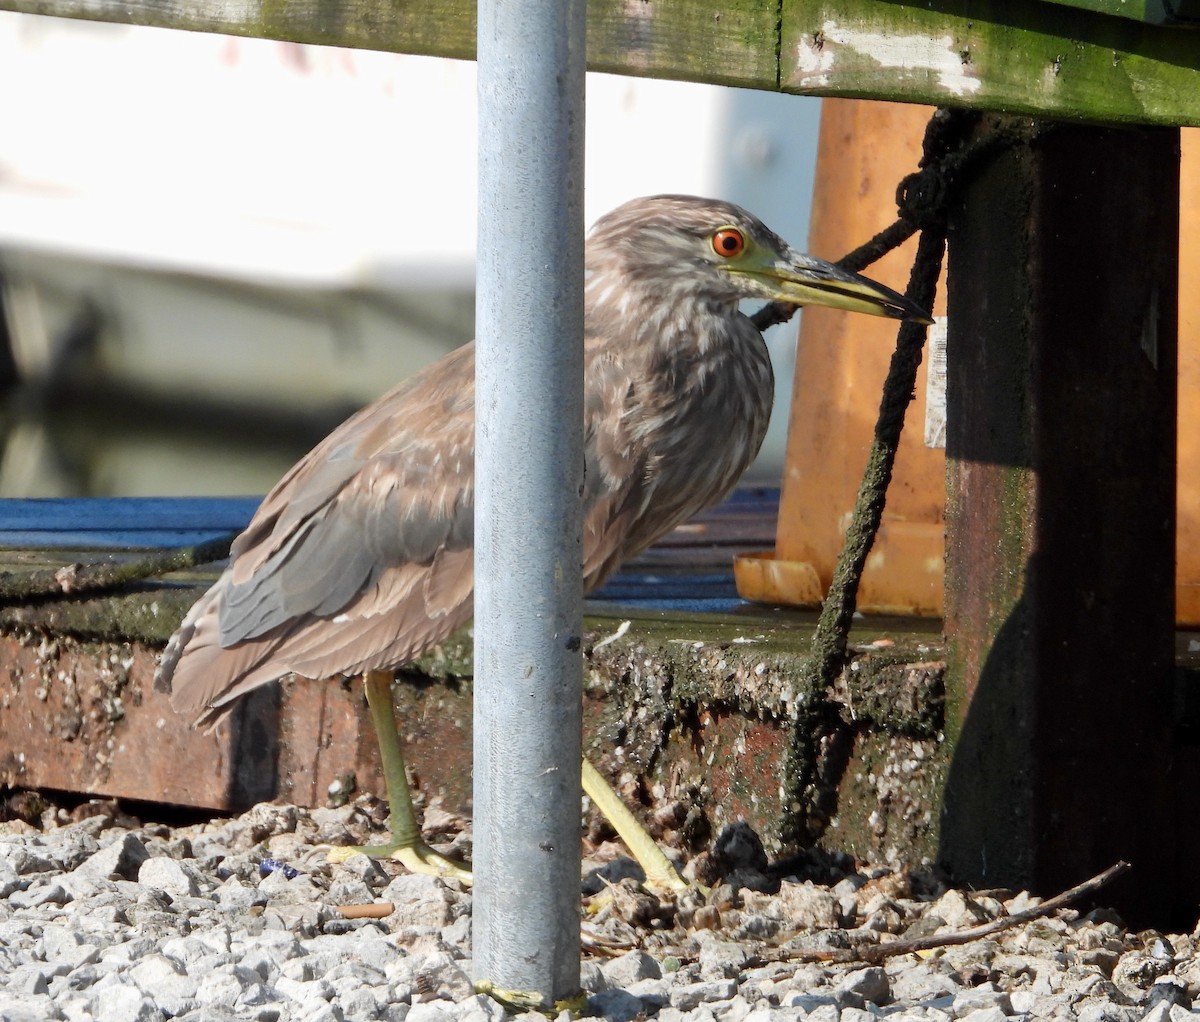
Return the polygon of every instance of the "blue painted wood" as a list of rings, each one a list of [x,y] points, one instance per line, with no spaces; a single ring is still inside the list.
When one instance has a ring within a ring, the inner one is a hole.
[[[69,550],[94,551],[167,549],[198,544],[244,529],[262,498],[251,497],[0,499],[0,549]],[[771,547],[780,491],[770,488],[748,488],[736,491],[725,503],[701,516],[695,523],[666,537],[643,559],[633,561],[589,597],[590,601],[633,608],[729,614],[746,605],[737,594],[732,571],[732,552]]]
[[[155,549],[188,546],[244,529],[262,498],[256,497],[206,498],[136,498],[0,499],[0,548],[70,549]]]

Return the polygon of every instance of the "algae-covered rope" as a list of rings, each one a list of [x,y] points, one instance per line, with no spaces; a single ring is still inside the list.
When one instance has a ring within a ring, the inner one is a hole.
[[[846,664],[850,624],[854,613],[862,571],[880,525],[908,405],[913,397],[926,334],[925,325],[907,322],[901,325],[884,386],[878,418],[846,539],[833,575],[803,669],[802,688],[807,691],[826,691]],[[932,309],[946,245],[945,207],[950,185],[943,175],[952,153],[972,117],[939,110],[927,125],[923,146],[922,169],[905,179],[898,190],[903,218],[889,229],[899,236],[902,222],[921,232],[906,295],[922,308]],[[784,837],[795,842],[803,837],[802,814],[809,785],[814,781],[817,765],[812,761],[807,730],[810,720],[796,720],[785,772],[784,807],[790,809]],[[876,245],[882,234],[856,253]],[[957,171],[964,165],[961,157],[954,162]]]

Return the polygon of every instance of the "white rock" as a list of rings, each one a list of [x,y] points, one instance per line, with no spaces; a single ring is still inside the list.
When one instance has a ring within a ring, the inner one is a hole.
[[[92,1011],[97,1019],[102,1019],[106,1022],[161,1022],[165,1016],[144,993],[134,983],[106,985],[98,990],[92,1004]]]
[[[458,1022],[504,1022],[506,1015],[504,1007],[494,999],[485,995],[478,994],[459,1003],[456,1007]]]
[[[185,973],[176,961],[160,954],[145,956],[131,967],[129,974],[134,983],[168,1015],[177,1016],[191,1009],[195,1001],[196,981]]]
[[[78,867],[83,874],[104,878],[119,877],[126,879],[134,879],[141,865],[150,856],[144,845],[134,834],[127,832],[93,854]]]
[[[439,929],[452,921],[450,892],[444,883],[434,877],[417,874],[403,874],[394,878],[379,895],[380,900],[393,903],[395,907],[389,922],[396,930],[412,927],[431,927]]]
[[[702,977],[709,980],[728,979],[736,978],[746,966],[750,958],[748,950],[737,942],[719,939],[706,939],[701,946],[699,960]]]
[[[784,880],[777,896],[759,896],[753,899],[756,903],[764,898],[768,899],[765,914],[769,917],[788,921],[789,925],[805,929],[832,929],[839,926],[841,915],[838,899],[827,890],[816,886],[810,881],[799,883]],[[744,895],[747,899],[747,911],[751,910],[749,895]]]
[[[669,991],[669,1004],[682,1011],[689,1011],[704,1003],[731,999],[737,991],[737,984],[732,980],[718,980],[676,986]]]
[[[1013,1014],[1013,1007],[1009,994],[1003,991],[976,989],[961,990],[954,997],[952,1011],[956,1018],[964,1017],[973,1012],[995,1008],[1005,1015]]]
[[[956,930],[968,928],[988,920],[987,912],[961,891],[951,888],[928,909],[928,914],[938,916],[950,927]]]
[[[640,950],[633,950],[604,963],[601,968],[609,988],[622,988],[643,979],[657,979],[662,977],[661,965],[649,954]]]
[[[961,1022],[1005,1022],[1006,1015],[999,1007],[993,1006],[991,1007],[978,1009],[970,1011],[962,1015],[954,1016]]]
[[[852,971],[841,978],[836,987],[839,992],[855,994],[878,1005],[885,1005],[892,999],[890,979],[885,969],[878,966],[871,966]]]
[[[195,997],[198,1004],[215,1006],[232,1007],[236,1003],[243,990],[243,983],[230,971],[220,971],[216,972],[208,972],[199,977],[196,987]]]
[[[166,857],[151,857],[142,862],[137,872],[137,879],[140,884],[165,892],[173,897],[196,897],[200,892],[195,869],[177,860]]]
[[[432,1002],[413,1004],[405,1017],[405,1022],[454,1022],[453,1016],[444,1003]]]

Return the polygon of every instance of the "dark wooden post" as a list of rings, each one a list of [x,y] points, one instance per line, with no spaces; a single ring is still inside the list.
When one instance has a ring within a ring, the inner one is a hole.
[[[1124,857],[1136,868],[1112,898],[1134,918],[1179,899],[1171,798],[1179,134],[1173,129],[1118,129],[1051,125],[1031,146],[1012,149],[968,183],[951,225],[949,266],[946,627],[952,648],[947,731],[954,750],[942,814],[941,853],[959,879],[982,885],[1027,886],[1051,895]]]

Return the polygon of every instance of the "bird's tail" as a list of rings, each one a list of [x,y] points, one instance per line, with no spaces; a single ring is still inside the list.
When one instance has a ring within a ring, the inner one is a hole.
[[[262,643],[249,643],[230,649],[223,648],[219,641],[219,613],[227,578],[224,574],[191,609],[166,646],[155,674],[154,689],[169,693],[173,709],[206,731],[210,731],[229,715],[238,696],[251,689],[279,677],[283,672],[264,669],[270,652]]]

